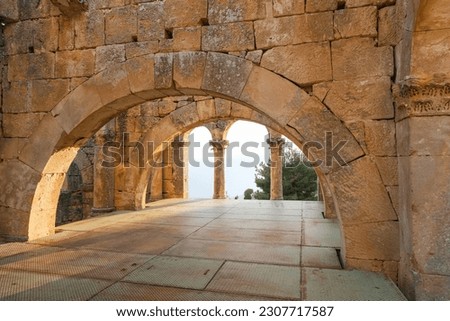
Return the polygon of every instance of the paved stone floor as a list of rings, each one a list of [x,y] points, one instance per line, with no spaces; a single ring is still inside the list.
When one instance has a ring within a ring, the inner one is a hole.
[[[27,243],[12,243],[0,245],[0,300],[405,300],[392,281],[376,273],[342,270],[339,260],[340,232],[337,222],[322,218],[322,204],[317,202],[210,200],[166,200],[153,203],[144,210],[137,212],[118,212],[58,227],[56,235]]]

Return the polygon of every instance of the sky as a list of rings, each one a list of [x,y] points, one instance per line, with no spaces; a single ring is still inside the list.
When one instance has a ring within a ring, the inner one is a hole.
[[[252,122],[244,121],[238,121],[233,124],[229,130],[226,138],[229,142],[226,159],[227,164],[225,173],[226,179],[226,192],[229,198],[239,197],[239,199],[243,199],[244,192],[248,187],[256,190],[255,179],[255,166],[262,161],[267,161],[268,154],[265,142],[267,133],[266,127]],[[213,168],[207,164],[213,163],[212,150],[207,143],[211,140],[211,135],[206,127],[198,127],[191,132],[190,140],[200,144],[199,147],[191,148],[191,159],[189,167],[189,198],[211,198],[213,193]],[[204,149],[207,148],[211,157],[204,156]]]

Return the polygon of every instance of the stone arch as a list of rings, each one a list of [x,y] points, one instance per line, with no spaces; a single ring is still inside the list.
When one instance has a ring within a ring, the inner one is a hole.
[[[325,132],[331,132],[335,140],[347,142],[341,152],[341,157],[349,165],[344,167],[324,163],[317,169],[323,172],[327,183],[332,187],[334,200],[344,236],[344,257],[348,266],[364,266],[369,269],[372,261],[398,261],[398,222],[376,167],[344,124],[317,99],[286,79],[243,58],[215,52],[182,52],[141,56],[116,65],[97,74],[80,85],[55,106],[42,120],[20,153],[17,168],[27,180],[16,181],[12,187],[19,191],[25,191],[28,198],[26,203],[20,205],[12,204],[11,219],[19,212],[22,216],[19,228],[5,231],[8,236],[17,236],[27,239],[33,239],[53,233],[48,218],[54,210],[56,201],[54,196],[61,186],[64,175],[76,154],[77,148],[98,130],[102,125],[128,108],[152,99],[180,95],[208,95],[224,98],[248,107],[267,117],[286,132],[301,146],[312,141],[325,146]],[[174,122],[174,118],[168,117],[164,122],[165,132],[153,132],[153,139],[161,141],[187,127],[184,122]],[[324,149],[316,148],[313,159],[326,159]],[[199,110],[182,120],[195,124]],[[200,112],[207,114],[213,112],[207,109]]]

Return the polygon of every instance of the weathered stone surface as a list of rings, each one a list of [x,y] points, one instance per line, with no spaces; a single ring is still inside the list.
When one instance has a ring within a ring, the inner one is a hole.
[[[159,50],[159,41],[155,40],[153,41],[144,42],[130,43],[125,45],[126,57],[128,59],[129,59],[145,55],[157,53]]]
[[[77,49],[94,48],[105,44],[105,21],[103,12],[99,11],[88,11],[90,12],[84,13],[75,19],[75,46]]]
[[[379,46],[389,46],[389,45],[393,46],[397,45],[399,40],[398,35],[399,30],[396,18],[397,18],[395,6],[391,6],[380,9],[378,13],[378,42]]]
[[[176,54],[174,60],[174,65],[173,78],[175,85],[177,89],[183,89],[188,88],[192,89],[201,88],[203,81],[203,75],[205,70],[206,62],[206,53],[198,52],[181,52],[183,53]]]
[[[111,45],[107,46],[96,47],[95,58],[95,72],[97,73],[101,71],[117,64],[125,61],[125,45]]]
[[[11,160],[0,163],[0,175],[3,179],[0,182],[0,188],[3,192],[0,196],[0,206],[8,207],[27,212],[30,210],[36,186],[40,178],[40,174],[19,160]]]
[[[254,44],[253,23],[249,22],[238,22],[236,23],[232,23],[225,25],[218,25],[203,27],[202,30],[202,49],[206,51],[219,51],[223,52],[247,50],[254,50]]]
[[[308,94],[293,84],[278,76],[260,67],[254,67],[251,73],[247,83],[240,97],[241,100],[256,108],[276,121],[281,125],[286,125],[289,121],[309,98]],[[277,94],[283,92],[282,97]]]
[[[39,54],[25,54],[10,56],[8,58],[8,80],[11,81],[25,80],[40,79],[53,78],[55,73],[55,55],[52,53],[43,53]]]
[[[436,30],[432,31],[415,33],[413,41],[413,50],[412,54],[414,58],[411,63],[411,75],[416,78],[425,79],[432,77],[440,78],[444,75],[449,78],[450,72],[450,64],[448,64],[448,54],[450,46],[450,38],[447,30]]]
[[[164,6],[164,19],[166,28],[172,28],[183,27],[196,26],[201,25],[203,20],[207,19],[208,13],[208,0],[194,0],[190,1],[180,0],[166,0]]]
[[[154,60],[155,58],[155,66],[154,70],[155,76],[155,89],[167,89],[173,87],[173,54],[156,54]]]
[[[52,3],[64,14],[68,16],[74,16],[79,14],[82,12],[87,10],[89,2],[76,0],[51,0]]]
[[[50,15],[55,16],[61,14],[60,10],[55,6],[51,2],[51,0],[18,0],[19,12],[19,16],[21,20],[25,20],[42,18],[50,16]]]
[[[173,39],[167,39],[160,41],[160,51],[163,52],[192,51],[201,50],[202,34],[202,27],[189,27],[187,28],[177,28],[173,30]]]
[[[25,112],[30,110],[29,91],[29,86],[30,88],[29,82],[25,81],[19,81],[17,82],[11,82],[9,86],[3,89],[3,100],[2,111],[6,113],[10,112],[11,113],[16,113]]]
[[[394,211],[389,197],[383,183],[376,165],[366,156],[355,161],[335,172],[331,174],[333,181],[340,182],[339,187],[335,187],[335,196],[338,201],[341,220],[354,224],[366,222],[396,221],[397,217]]]
[[[365,123],[365,138],[366,144],[371,155],[380,156],[397,156],[396,148],[396,144],[395,125],[394,121],[383,120],[381,121],[373,121]]]
[[[306,0],[306,12],[312,12],[329,11],[333,11],[337,9],[338,7],[338,0]]]
[[[164,21],[164,2],[156,1],[158,2],[153,2],[141,4],[138,8],[138,34],[137,36],[139,41],[143,41],[158,40],[164,39],[165,34]]]
[[[216,115],[220,117],[226,117],[230,116],[231,112],[232,103],[231,101],[217,98],[215,100],[215,105]]]
[[[386,222],[378,222],[359,224],[344,226],[345,235],[346,253],[346,257],[353,259],[370,259],[394,261],[399,261],[399,224],[395,221],[388,221]]]
[[[8,207],[0,206],[0,235],[6,236],[6,240],[11,241],[25,241],[27,240],[29,212],[20,210]]]
[[[350,8],[355,7],[361,7],[371,5],[375,5],[381,7],[382,7],[395,4],[396,0],[346,0],[346,6]]]
[[[399,186],[386,186],[386,188],[387,190],[395,211],[397,214],[398,217],[399,213]],[[398,163],[397,165],[397,174],[398,172]]]
[[[448,28],[448,23],[450,16],[450,3],[445,0],[436,0],[422,5],[418,14],[416,28],[416,30],[420,30],[422,31],[429,30],[433,30],[444,29]]]
[[[133,38],[137,37],[138,33],[137,26],[137,13],[135,8],[129,6],[127,7],[115,8],[105,14],[105,37],[106,44],[113,44],[131,42],[133,41]]]
[[[305,0],[274,0],[273,3],[273,14],[275,17],[291,15],[301,14],[305,12]]]
[[[18,158],[20,152],[23,147],[26,143],[26,139],[20,138],[0,138],[0,159],[5,160],[14,159]]]
[[[95,71],[95,50],[88,49],[86,50],[64,51],[56,53],[56,64],[55,71],[56,77],[60,78],[75,77],[80,77],[91,76]]]
[[[212,53],[208,53],[204,77],[202,87],[202,89],[218,94],[222,94],[228,97],[239,99],[239,98],[246,83],[253,67],[253,64],[247,60],[223,54]]]
[[[260,64],[262,58],[263,52],[262,50],[255,50],[247,53],[245,57],[246,59],[251,61],[256,64]]]
[[[406,259],[413,264],[412,269],[424,273],[431,274],[450,275],[450,268],[449,264],[450,254],[448,250],[450,246],[450,222],[447,217],[450,210],[450,183],[447,175],[442,175],[450,171],[450,156],[411,156],[409,157],[399,157],[399,179],[401,184],[400,193],[401,211],[400,216],[403,227],[403,238],[406,242],[410,241],[410,248],[406,247]],[[415,186],[411,188],[405,186]]]
[[[43,116],[43,114],[39,113],[29,113],[11,114],[5,113],[7,114],[3,114],[3,119],[2,123],[3,129],[3,137],[15,138],[13,137],[19,138],[21,137],[26,138],[30,136],[35,128],[39,123]]]
[[[416,155],[420,156],[445,155],[450,156],[450,143],[448,139],[450,136],[450,116],[434,116],[432,117],[414,117],[400,121],[397,124],[398,156],[403,156]],[[429,137],[429,139],[424,139],[424,137]]]
[[[448,290],[450,287],[450,276],[442,275],[421,274],[420,279],[417,283],[417,287],[415,290],[415,300],[432,301],[446,301],[450,300],[450,295]]]
[[[48,18],[50,19],[29,20],[13,24],[5,29],[5,38],[10,40],[6,42],[6,52],[11,55],[15,54],[38,53],[49,51],[56,51],[58,44],[58,37],[49,37],[49,35],[57,35],[59,28],[58,20],[55,18]],[[14,41],[14,39],[21,39],[21,41]],[[28,32],[33,29],[33,33]]]
[[[295,24],[295,19],[292,15],[288,17],[284,17],[271,19],[259,20],[254,22],[256,45],[256,49],[265,49],[270,48],[276,46],[281,46],[293,44],[294,40],[295,34],[292,29]]]
[[[328,169],[336,164],[336,160],[327,160],[325,149],[327,145],[326,140],[326,132],[332,132],[334,144],[338,144],[339,141],[346,141],[345,145],[339,152],[340,157],[342,157],[343,161],[349,162],[363,155],[364,154],[360,146],[348,129],[341,123],[339,119],[326,108],[321,102],[312,96],[302,107],[299,111],[291,120],[287,126],[294,128],[303,140],[303,143],[314,142],[316,147],[318,143],[322,148],[313,147],[308,151],[313,153],[317,160],[321,161],[323,170]],[[305,153],[309,152],[304,150]]]
[[[264,54],[261,62],[261,66],[284,76],[300,85],[309,85],[315,83],[332,80],[331,56],[328,42],[322,43],[315,43],[275,48],[268,51]],[[291,61],[295,56],[296,64],[279,63],[282,61]]]
[[[137,57],[127,61],[126,65],[126,69],[128,74],[128,80],[130,85],[130,89],[132,93],[136,95],[145,99],[155,99],[164,95],[155,91],[155,62],[154,55],[148,55],[146,56]]]
[[[215,108],[214,99],[209,99],[205,100],[202,100],[197,102],[197,112],[199,116],[199,119],[209,119],[215,117],[216,113],[215,112]]]
[[[393,59],[393,49],[390,47],[375,47],[374,39],[366,38],[351,38],[332,42],[333,70],[333,76],[335,80],[340,80],[352,78],[374,77],[379,76],[392,76],[394,64]]]
[[[9,21],[15,21],[19,20],[18,0],[4,0],[2,4],[2,6],[0,6],[0,17],[2,20]]]
[[[395,157],[376,157],[375,160],[384,184],[390,186],[394,185],[398,185],[398,165],[397,158]]]
[[[324,102],[339,118],[345,121],[350,121],[362,119],[388,119],[394,117],[393,101],[391,91],[391,81],[389,77],[382,77],[378,78],[369,78],[362,80],[356,80],[336,81],[321,85],[328,88]]]
[[[346,38],[358,36],[377,36],[377,18],[378,12],[376,6],[367,6],[369,7],[355,8],[351,9],[337,10],[334,15],[334,25],[335,35],[336,39],[342,38]]]
[[[58,45],[58,50],[73,50],[75,47],[75,24],[74,19],[68,18],[70,17],[61,16],[59,19]]]
[[[392,261],[372,260],[358,259],[348,258],[346,261],[346,267],[349,268],[359,269],[371,271],[384,273],[388,277],[394,282],[396,283],[398,279],[398,261]]]
[[[333,25],[333,14],[330,12],[326,12],[324,13],[316,13],[297,16],[295,17],[294,24],[296,32],[294,36],[294,44],[301,43],[312,42],[316,42],[329,40],[333,40],[334,36]]]
[[[208,20],[210,24],[221,24],[233,22],[244,21],[257,20],[265,18],[266,14],[266,5],[264,0],[255,0],[251,1],[247,0],[210,0],[208,3]]]

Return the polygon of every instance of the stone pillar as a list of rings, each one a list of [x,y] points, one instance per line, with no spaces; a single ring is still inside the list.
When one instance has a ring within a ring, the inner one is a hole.
[[[320,201],[324,201],[323,193],[321,184],[319,179],[317,179],[317,192],[318,196],[317,200]]]
[[[115,125],[115,121],[113,120],[100,129],[95,136],[95,141],[94,170],[94,177],[93,200],[92,214],[106,213],[114,211],[115,207],[114,198],[115,200],[115,169],[111,166],[105,166],[105,161],[111,160],[104,154],[103,146],[105,143],[114,139],[115,135],[114,129]]]
[[[174,198],[188,198],[188,151],[189,141],[183,141],[182,136],[178,136],[174,141],[172,145],[173,156],[172,171],[174,190]]]
[[[269,138],[267,142],[269,145],[271,154],[270,157],[270,176],[271,180],[270,193],[270,200],[282,200],[283,198],[283,148],[286,141],[278,134],[270,133]]]
[[[213,147],[214,155],[214,186],[213,199],[226,199],[225,182],[225,151],[228,144],[228,140],[211,140],[209,144]]]
[[[449,177],[450,169],[450,84],[412,84],[408,83],[396,88],[396,126],[399,180],[399,218],[401,229],[401,236],[399,276],[399,286],[408,298],[414,300],[450,300],[450,272],[450,181]]]

